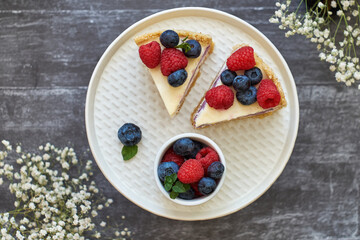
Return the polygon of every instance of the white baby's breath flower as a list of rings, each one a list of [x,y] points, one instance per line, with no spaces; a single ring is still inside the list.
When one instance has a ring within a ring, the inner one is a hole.
[[[342,10],[338,10],[337,13],[338,16],[340,17],[344,15],[344,12]]]
[[[47,231],[43,229],[41,230],[40,231],[40,235],[44,237],[45,235],[46,237]]]
[[[19,153],[21,153],[21,146],[17,146],[16,148],[16,152]]]
[[[29,207],[32,211],[33,210],[35,209],[35,205],[32,201],[29,205]]]
[[[279,23],[279,20],[276,18],[270,18],[269,21],[271,23]]]
[[[95,232],[95,224],[90,217],[96,217],[98,213],[92,203],[93,194],[99,191],[94,181],[87,183],[92,173],[91,168],[92,160],[87,161],[86,166],[83,170],[87,171],[74,178],[64,171],[71,168],[79,162],[72,148],[59,149],[49,143],[43,147],[39,147],[39,151],[45,151],[43,155],[38,155],[27,153],[21,154],[20,157],[14,159],[20,166],[19,170],[14,172],[14,167],[8,163],[4,164],[3,160],[8,156],[7,152],[0,152],[0,174],[15,182],[9,184],[9,189],[17,198],[13,205],[18,209],[24,208],[26,210],[24,216],[19,216],[19,224],[13,215],[8,213],[0,214],[0,223],[3,228],[1,232],[2,239],[13,239],[13,235],[17,239],[78,239],[85,240],[85,237],[81,235],[86,231],[93,231],[95,238],[101,238],[100,232]],[[8,151],[12,150],[9,141],[2,141]],[[60,164],[60,169],[52,169],[54,163]],[[104,204],[108,206],[113,202],[112,199],[108,199]],[[103,221],[98,225],[105,228],[106,222]],[[19,154],[21,153],[21,149],[17,147],[15,152]],[[102,209],[104,205],[100,204],[98,211]],[[0,186],[3,182],[3,178],[0,178]],[[30,216],[31,221],[25,216]]]
[[[325,53],[321,52],[319,55],[319,56],[321,60],[325,60],[326,58],[326,57]]]
[[[358,71],[357,70],[354,74],[354,78],[357,80],[360,80],[360,72]]]
[[[346,1],[342,0],[341,3],[343,7],[344,10],[347,10],[350,5],[350,2],[345,0]]]
[[[47,153],[45,153],[42,158],[46,161],[48,161],[50,159],[50,155]]]
[[[2,140],[2,144],[5,146],[8,151],[11,151],[12,149],[12,147],[9,142],[10,141]]]
[[[360,29],[359,28],[355,28],[352,33],[352,34],[353,37],[357,37],[360,33]]]
[[[336,8],[337,6],[337,4],[335,0],[332,0],[331,2],[331,6],[332,8]]]
[[[318,5],[319,8],[322,9],[326,6],[321,2],[319,2]]]

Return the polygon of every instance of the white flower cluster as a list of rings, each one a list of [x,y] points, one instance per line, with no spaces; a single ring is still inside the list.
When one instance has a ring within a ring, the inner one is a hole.
[[[96,230],[96,226],[93,218],[99,215],[97,211],[109,206],[114,201],[110,198],[94,207],[94,197],[99,191],[94,182],[89,180],[92,173],[91,166],[93,161],[89,160],[84,168],[77,166],[78,162],[77,156],[72,148],[59,149],[48,143],[44,146],[38,147],[42,154],[37,154],[23,153],[20,146],[16,146],[16,162],[19,166],[19,172],[15,171],[12,165],[5,163],[5,161],[12,151],[12,147],[8,141],[3,140],[2,143],[5,147],[5,151],[0,151],[0,185],[4,183],[2,176],[10,180],[9,188],[10,192],[15,195],[16,199],[14,203],[15,209],[11,211],[0,214],[0,236],[1,240],[6,240],[17,239],[22,240],[26,239],[30,240],[49,239],[59,240],[64,239],[86,239],[90,237],[98,239],[102,237],[100,232]],[[131,232],[127,231],[123,235],[117,231],[113,233],[117,237],[121,235],[124,240],[124,236],[130,236]],[[71,176],[79,172],[77,170],[85,170],[76,178]],[[102,221],[99,226],[105,227],[107,223]]]
[[[284,30],[288,29],[284,36],[288,37],[297,34],[303,35],[310,39],[311,42],[317,43],[317,48],[320,52],[319,57],[322,61],[325,61],[331,64],[329,68],[332,72],[335,72],[335,77],[338,82],[342,82],[349,86],[360,81],[360,72],[359,59],[356,55],[360,42],[360,14],[359,16],[360,6],[356,0],[334,0],[318,1],[317,5],[313,6],[306,6],[307,10],[304,14],[299,14],[298,12],[303,2],[302,0],[294,13],[290,11],[291,0],[288,0],[284,3],[277,2],[276,5],[279,9],[275,13],[273,17],[268,20],[272,23],[280,23],[279,28]],[[342,36],[338,34],[342,32]],[[358,87],[360,90],[360,83]]]

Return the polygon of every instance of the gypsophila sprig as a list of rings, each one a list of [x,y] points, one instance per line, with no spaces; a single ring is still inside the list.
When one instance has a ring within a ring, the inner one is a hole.
[[[329,69],[335,73],[336,81],[345,83],[347,87],[357,83],[360,90],[360,71],[358,53],[359,55],[360,37],[360,14],[359,16],[360,6],[356,0],[327,0],[307,1],[301,0],[295,11],[290,12],[292,1],[288,0],[282,3],[276,2],[278,9],[269,21],[272,23],[280,23],[279,28],[287,31],[284,36],[288,37],[297,34],[303,35],[312,42],[317,44],[320,60],[328,62],[330,65]],[[306,11],[301,13],[300,8],[305,5]],[[309,2],[315,2],[310,6]]]
[[[0,150],[0,185],[5,183],[4,179],[8,179],[10,192],[15,195],[14,209],[7,212],[0,213],[0,237],[5,240],[16,239],[24,240],[53,239],[124,239],[131,236],[131,231],[126,231],[126,236],[119,236],[118,231],[113,231],[114,237],[103,237],[100,230],[108,226],[104,220],[93,220],[104,207],[109,207],[113,200],[101,198],[100,202],[97,194],[99,190],[96,186],[95,182],[90,179],[93,174],[91,165],[92,161],[88,160],[84,166],[79,166],[79,161],[73,149],[68,147],[60,149],[48,143],[44,146],[39,147],[40,153],[36,154],[23,152],[20,145],[13,149],[8,141],[2,140],[4,150]],[[7,158],[14,158],[18,166],[13,166],[7,163]]]

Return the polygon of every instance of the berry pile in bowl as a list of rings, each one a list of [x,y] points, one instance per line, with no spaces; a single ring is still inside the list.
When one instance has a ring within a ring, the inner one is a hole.
[[[221,150],[214,141],[203,135],[192,133],[185,133],[173,137],[163,144],[156,157],[154,165],[154,172],[157,185],[162,193],[169,199],[179,204],[191,206],[201,204],[211,199],[220,189],[225,179],[226,167],[225,159]]]

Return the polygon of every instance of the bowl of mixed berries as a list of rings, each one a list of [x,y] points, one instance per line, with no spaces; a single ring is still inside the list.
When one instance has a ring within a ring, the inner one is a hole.
[[[207,137],[196,133],[185,133],[176,136],[165,142],[160,149],[156,157],[154,165],[154,172],[157,185],[162,193],[169,199],[179,204],[189,206],[201,204],[213,198],[220,189],[225,179],[226,167],[225,159],[223,153],[216,143]]]

